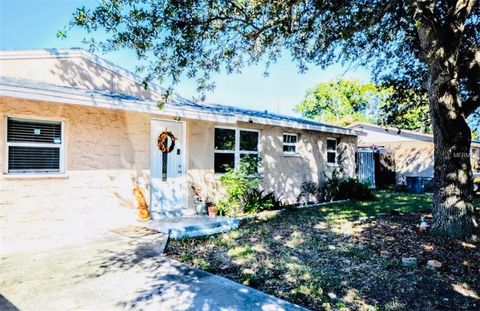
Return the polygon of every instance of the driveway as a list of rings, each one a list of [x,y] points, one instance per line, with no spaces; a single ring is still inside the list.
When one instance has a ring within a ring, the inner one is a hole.
[[[190,267],[159,254],[166,237],[161,234],[138,238],[132,238],[113,233],[109,233],[101,238],[82,245],[68,246],[33,252],[19,252],[3,254],[0,266],[0,310],[7,310],[232,310],[302,310],[302,308],[223,278]]]

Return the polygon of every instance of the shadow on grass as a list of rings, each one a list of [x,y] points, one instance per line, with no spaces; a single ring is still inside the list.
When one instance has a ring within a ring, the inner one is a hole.
[[[276,214],[265,220],[257,220],[246,223],[237,230],[224,234],[207,238],[172,241],[167,248],[167,255],[209,271],[261,290],[276,296],[312,309],[346,306],[355,309],[376,305],[382,309],[475,309],[480,307],[478,295],[480,291],[479,262],[474,258],[480,258],[478,242],[466,246],[458,241],[447,241],[415,233],[415,226],[418,222],[420,211],[428,210],[432,201],[429,194],[418,195],[381,191],[374,202],[350,202],[308,209],[290,210]],[[444,268],[438,272],[426,269],[426,262],[432,258],[443,262]],[[403,267],[401,263],[401,257],[417,257],[418,268]],[[401,216],[388,214],[393,209],[407,214]],[[374,219],[361,219],[379,213],[387,214]]]
[[[288,306],[288,310],[297,310],[296,307],[268,296],[256,293],[250,288],[241,286],[223,278],[217,278],[206,272],[195,269],[159,254],[154,241],[143,241],[132,239],[130,243],[123,243],[117,247],[108,247],[99,249],[93,257],[85,266],[91,267],[90,273],[85,276],[82,282],[88,282],[88,280],[109,280],[108,288],[109,294],[115,292],[114,307],[123,309],[136,310],[160,309],[165,310],[241,310],[243,305],[246,309],[262,309],[274,306],[279,308]]]

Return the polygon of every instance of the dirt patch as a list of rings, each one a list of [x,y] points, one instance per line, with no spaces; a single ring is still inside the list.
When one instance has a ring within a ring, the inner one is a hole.
[[[335,220],[322,209],[297,211],[287,211],[266,220],[255,220],[245,223],[236,231],[208,238],[180,240],[169,243],[166,253],[171,257],[255,288],[278,297],[314,310],[325,309],[367,309],[373,306],[383,310],[480,310],[480,243],[476,241],[466,242],[434,238],[427,234],[419,234],[414,231],[420,217],[420,213],[408,213],[401,215],[385,215],[374,218],[362,218],[355,221],[342,219]],[[402,265],[402,257],[417,257],[417,266],[409,267]],[[427,260],[438,260],[443,266],[437,271],[426,266]]]

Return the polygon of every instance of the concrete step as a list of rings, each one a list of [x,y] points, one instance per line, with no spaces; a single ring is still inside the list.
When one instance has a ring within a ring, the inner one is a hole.
[[[171,228],[169,232],[169,237],[175,239],[190,237],[195,237],[206,236],[226,232],[238,228],[239,224],[239,220],[235,219],[226,219],[228,220],[223,220],[209,223],[200,225],[194,225],[186,226],[182,228]]]
[[[149,227],[164,233],[168,234],[170,238],[178,239],[179,238],[205,236],[225,232],[238,228],[240,221],[234,218],[220,217],[194,216],[189,217],[178,217],[155,219],[145,224]]]

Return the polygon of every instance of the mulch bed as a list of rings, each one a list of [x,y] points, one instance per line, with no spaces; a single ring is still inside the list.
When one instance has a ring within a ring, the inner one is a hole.
[[[166,255],[255,288],[278,297],[314,310],[329,309],[343,309],[360,310],[375,306],[382,310],[480,310],[480,244],[478,240],[466,242],[436,238],[415,232],[415,226],[420,218],[420,214],[412,213],[401,215],[388,214],[372,219],[350,223],[351,231],[344,233],[333,225],[325,222],[323,217],[314,211],[296,211],[265,221],[255,220],[243,225],[233,238],[228,239],[228,234],[208,238],[173,241],[169,243]],[[417,267],[408,267],[402,265],[402,257],[417,257]],[[442,267],[436,271],[426,266],[428,259],[442,262]],[[232,255],[232,248],[249,245],[242,256]]]
[[[419,214],[406,214],[404,215],[391,215],[378,217],[376,221],[366,227],[362,234],[354,238],[359,243],[365,243],[371,251],[387,260],[391,260],[390,265],[386,265],[386,271],[391,270],[398,278],[390,280],[391,284],[370,284],[372,296],[384,302],[394,295],[396,300],[407,302],[408,309],[425,310],[480,310],[480,247],[478,240],[468,242],[434,237],[429,234],[420,234],[416,232],[413,224],[418,223]],[[401,266],[401,257],[413,257],[417,259],[417,268],[408,268]],[[434,271],[426,265],[429,260],[436,260],[442,263],[442,267]],[[385,290],[385,298],[378,294]],[[391,290],[396,286],[398,287],[395,293]]]

